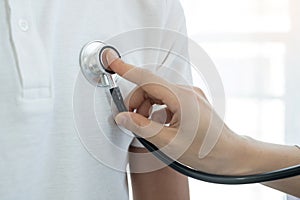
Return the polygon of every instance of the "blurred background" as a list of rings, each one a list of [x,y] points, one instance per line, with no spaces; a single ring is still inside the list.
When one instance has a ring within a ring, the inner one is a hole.
[[[300,0],[229,0],[225,1],[217,0],[181,0],[186,16],[188,35],[206,51],[215,63],[224,84],[226,95],[226,123],[237,133],[250,136],[261,140],[275,143],[300,144],[300,108],[298,104],[300,97]],[[239,186],[226,186],[206,183],[190,179],[191,200],[205,199],[216,200],[222,199],[239,200],[273,200],[294,199],[282,193],[258,184]]]

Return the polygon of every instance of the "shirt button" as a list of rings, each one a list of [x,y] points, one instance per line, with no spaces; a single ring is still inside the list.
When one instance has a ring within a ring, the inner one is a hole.
[[[25,32],[28,31],[29,27],[29,24],[27,20],[21,19],[19,21],[19,28],[23,31]]]

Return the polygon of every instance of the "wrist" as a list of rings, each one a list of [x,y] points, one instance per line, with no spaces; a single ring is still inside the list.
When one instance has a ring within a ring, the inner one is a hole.
[[[229,130],[223,135],[228,135],[222,139],[227,138],[223,142],[222,148],[219,149],[221,153],[223,147],[223,152],[227,150],[229,152],[221,154],[222,158],[219,158],[222,163],[218,162],[219,166],[224,166],[222,170],[218,174],[231,175],[246,175],[262,173],[292,166],[300,163],[300,158],[299,149],[295,146],[291,146],[275,144],[268,143],[256,140],[250,137],[238,135],[233,132]]]
[[[261,173],[280,169],[299,164],[300,162],[300,150],[295,146],[281,145],[262,142],[246,136],[241,136],[236,134],[226,127],[225,127],[213,150],[204,158],[200,160],[201,169],[206,172],[223,175],[245,175]]]
[[[232,131],[229,128],[225,127],[222,132],[216,144],[210,153],[206,157],[201,160],[202,169],[206,172],[211,173],[223,175],[234,175],[243,174],[248,171],[246,163],[247,161],[246,155],[248,151],[249,142],[248,141],[249,139],[242,136],[236,134]]]
[[[296,165],[300,164],[300,156],[299,149],[295,146],[284,145],[268,143],[256,140],[251,138],[247,138],[249,148],[247,150],[248,161],[247,162],[248,167],[245,167],[245,174],[254,174],[267,172],[285,168]]]

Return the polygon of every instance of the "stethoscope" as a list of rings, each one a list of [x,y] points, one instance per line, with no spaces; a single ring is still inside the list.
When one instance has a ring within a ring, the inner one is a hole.
[[[108,51],[113,51],[121,58],[120,54],[116,48],[101,41],[92,41],[83,46],[80,53],[79,60],[82,73],[89,83],[97,87],[104,87],[109,88],[110,93],[115,104],[119,112],[126,112],[127,110],[125,105],[119,88],[114,80],[113,75],[116,73],[111,70],[106,62],[106,54]],[[235,176],[220,175],[207,173],[194,169],[170,158],[170,157],[161,151],[154,145],[143,138],[136,136],[136,137],[144,146],[148,150],[160,160],[172,168],[180,173],[193,178],[207,182],[223,184],[244,184],[266,182],[300,175],[300,165],[290,167],[269,172],[259,174]]]

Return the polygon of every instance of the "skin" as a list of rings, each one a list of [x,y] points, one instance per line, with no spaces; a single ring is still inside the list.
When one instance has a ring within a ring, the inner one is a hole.
[[[187,177],[180,174],[175,171],[169,167],[164,167],[164,168],[157,170],[145,173],[131,173],[131,179],[133,194],[133,200],[165,200],[169,199],[176,200],[189,200],[189,192],[188,181]],[[131,152],[140,153],[144,153],[148,152],[146,149],[142,148],[131,147],[130,150]],[[131,157],[129,157],[130,168],[134,167],[133,165],[139,163],[139,161]],[[158,159],[153,157],[156,162],[160,162]]]
[[[115,119],[118,124],[151,142],[161,149],[167,145],[170,146],[164,151],[167,155],[172,156],[176,154],[178,150],[184,150],[184,152],[177,160],[187,165],[199,170],[211,173],[227,175],[242,175],[260,173],[274,170],[300,164],[300,151],[296,146],[281,145],[262,142],[251,138],[239,135],[230,130],[219,117],[209,103],[204,94],[199,88],[194,88],[172,84],[148,71],[125,63],[121,60],[108,54],[108,59],[110,68],[124,78],[140,86],[133,91],[130,97],[126,102],[130,112],[126,112],[118,114]],[[271,182],[263,183],[265,185],[300,198],[300,176],[295,177]],[[148,117],[153,104],[162,104],[168,107],[160,113],[165,113],[164,123],[158,122]],[[203,155],[199,153],[202,146],[204,138],[206,134],[211,134],[217,138],[216,142],[208,152]],[[193,133],[193,141],[187,148],[184,139],[190,137]],[[189,129],[193,120],[198,124],[196,131]],[[171,143],[178,134],[184,135],[179,141]],[[185,110],[189,110],[188,115],[183,114]]]

